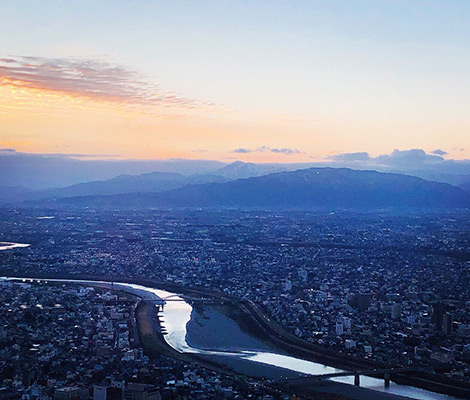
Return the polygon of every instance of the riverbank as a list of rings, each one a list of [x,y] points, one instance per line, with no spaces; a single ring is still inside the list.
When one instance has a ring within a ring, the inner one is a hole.
[[[178,359],[188,363],[196,363],[201,366],[223,375],[242,380],[253,379],[249,374],[242,374],[237,372],[224,362],[217,361],[212,358],[194,354],[181,353],[168,346],[164,338],[161,328],[161,323],[155,309],[154,305],[143,300],[137,307],[135,312],[137,324],[137,329],[139,336],[139,340],[146,353],[150,357],[162,354],[166,356]],[[267,394],[274,394],[278,392],[279,388],[267,386],[262,382],[257,381],[265,390]],[[311,399],[336,400],[351,400],[342,396],[338,397],[315,397]]]
[[[269,376],[273,379],[298,376],[298,373],[279,368],[224,356],[212,356],[208,357],[201,355],[180,353],[168,346],[163,336],[159,319],[152,304],[142,300],[136,310],[137,327],[139,334],[139,339],[148,355],[162,354],[188,362],[195,363],[219,373],[244,380]],[[320,386],[310,387],[287,388],[262,379],[259,384],[264,388],[266,394],[282,391],[298,395],[313,400],[407,400],[408,398],[374,391],[335,382],[326,382]],[[244,373],[238,373],[241,369]]]
[[[335,354],[326,350],[323,352],[316,351],[317,346],[302,340],[286,332],[280,327],[261,312],[253,303],[237,301],[232,297],[217,293],[213,296],[211,291],[200,289],[179,287],[173,284],[169,285],[163,285],[159,282],[153,280],[130,278],[120,278],[114,277],[113,281],[120,281],[128,283],[134,283],[153,287],[164,288],[173,292],[182,293],[190,297],[213,297],[219,300],[225,306],[230,305],[229,309],[236,312],[250,330],[254,330],[261,332],[261,336],[254,336],[256,337],[263,338],[263,342],[269,341],[275,344],[277,348],[285,351],[289,354],[296,355],[300,358],[323,364],[336,365],[344,370],[347,364],[346,360],[352,358],[339,355],[335,358]],[[456,394],[459,389],[465,390],[465,387],[454,385],[454,381],[446,380],[443,382],[431,379],[427,382],[420,377],[410,376],[409,382],[402,382],[411,386],[421,387],[430,390],[435,387],[441,390],[434,390],[439,393],[443,388],[447,389],[449,394],[456,397],[469,398],[467,394]],[[73,279],[75,278],[91,280],[110,280],[109,277],[101,276],[83,276],[77,277],[64,274],[53,278]],[[34,278],[50,279],[50,276],[38,275]],[[372,369],[369,365],[367,368],[359,365],[356,369]],[[190,355],[193,359],[202,358],[198,355]],[[421,378],[421,386],[415,383]],[[426,374],[433,378],[435,374]],[[204,363],[209,360],[203,358]],[[460,384],[465,384],[465,382],[457,382]],[[380,392],[375,392],[378,397]],[[354,363],[359,360],[353,359]]]

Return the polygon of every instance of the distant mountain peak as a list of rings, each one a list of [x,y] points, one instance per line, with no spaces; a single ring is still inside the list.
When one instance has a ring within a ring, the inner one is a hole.
[[[289,169],[290,168],[284,168],[278,164],[261,164],[249,163],[238,160],[231,163],[212,173],[214,175],[220,176],[229,179],[237,179],[253,177],[265,175],[275,172],[282,171]]]
[[[194,184],[159,193],[132,193],[126,195],[63,199],[59,205],[83,206],[144,207],[233,207],[237,208],[331,210],[346,209],[365,210],[380,209],[421,210],[470,208],[470,195],[462,189],[448,184],[429,181],[416,177],[391,173],[383,173],[369,170],[361,171],[345,168],[310,168],[301,170],[275,173],[256,177],[252,177],[221,183]]]

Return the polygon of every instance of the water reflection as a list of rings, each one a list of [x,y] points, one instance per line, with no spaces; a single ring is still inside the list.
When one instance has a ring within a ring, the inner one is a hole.
[[[170,297],[174,301],[168,301],[160,313],[160,318],[162,325],[168,333],[164,337],[168,345],[180,352],[201,354],[206,355],[229,356],[277,367],[284,368],[289,370],[311,375],[318,375],[342,372],[342,370],[322,364],[309,361],[298,358],[276,353],[255,351],[227,352],[203,350],[192,347],[186,342],[186,327],[191,318],[192,308],[184,299],[170,292],[158,289],[148,288],[139,285],[127,284],[131,287],[152,293],[159,299],[164,299]],[[389,387],[385,389],[383,380],[366,376],[361,376],[361,386],[371,389],[421,400],[455,400],[454,397],[436,393],[413,387],[391,383]],[[331,380],[343,383],[354,384],[354,376],[330,378]]]
[[[28,247],[31,245],[29,244],[14,243],[6,242],[1,242],[0,240],[0,251],[4,250],[8,250],[16,248],[23,248]]]
[[[58,279],[46,279],[51,282],[64,282],[103,286],[110,289],[118,289],[132,293],[148,300],[154,301],[159,310],[159,315],[162,328],[168,333],[164,337],[167,344],[178,352],[200,354],[208,356],[221,356],[236,357],[240,359],[282,368],[305,374],[314,375],[328,374],[343,371],[333,367],[277,353],[257,351],[246,351],[232,352],[203,350],[192,347],[186,342],[187,325],[191,318],[192,308],[182,297],[167,291],[129,283],[113,283],[102,281],[70,280]],[[421,400],[457,400],[456,398],[408,386],[391,383],[389,387],[385,389],[383,380],[365,376],[361,376],[361,386],[371,389]],[[330,380],[354,385],[354,377],[337,377]],[[3,278],[1,279],[26,280],[34,280],[27,278]],[[164,303],[164,299],[171,297],[172,301]],[[160,307],[163,303],[165,307]]]

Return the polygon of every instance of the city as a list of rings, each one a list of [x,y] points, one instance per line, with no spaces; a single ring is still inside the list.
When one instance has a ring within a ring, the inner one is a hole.
[[[0,400],[470,400],[470,0],[464,0],[268,0],[175,0],[169,1],[17,0],[0,2]]]
[[[252,302],[295,336],[338,353],[393,366],[420,368],[459,382],[470,382],[470,346],[466,340],[470,331],[470,290],[467,284],[470,272],[469,229],[464,216],[451,213],[416,215],[279,212],[205,211],[135,211],[131,212],[84,210],[62,211],[3,209],[0,229],[12,242],[29,243],[29,247],[11,249],[0,253],[2,276],[95,276],[117,281],[130,278],[141,278],[214,292]],[[12,347],[17,352],[26,351],[28,363],[35,366],[54,359],[54,354],[60,354],[67,360],[80,360],[83,365],[95,364],[94,369],[82,371],[58,364],[63,385],[87,386],[98,377],[116,380],[116,370],[127,379],[134,378],[141,369],[152,370],[152,362],[135,343],[138,337],[131,321],[133,298],[87,288],[44,286],[25,290],[26,283],[17,285],[7,281],[4,285],[2,341],[10,340],[11,330],[22,329],[21,343]],[[32,393],[39,380],[4,362],[4,390],[22,389]],[[44,349],[38,342],[38,335],[57,338]],[[27,327],[32,321],[42,323],[46,331],[40,333]],[[257,393],[255,383],[253,388],[242,387],[241,393]],[[20,320],[12,326],[8,313],[14,313]],[[169,374],[167,383],[182,378]],[[43,319],[44,308],[54,321]],[[169,388],[159,380],[162,394]],[[41,377],[43,383],[51,382],[47,374]],[[236,395],[236,382],[229,382]],[[5,353],[4,360],[13,355]]]

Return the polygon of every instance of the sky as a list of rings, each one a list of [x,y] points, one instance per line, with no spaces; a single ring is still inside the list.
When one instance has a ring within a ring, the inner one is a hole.
[[[365,153],[372,158],[398,150],[421,149],[448,159],[470,159],[470,1],[443,1],[357,0],[353,2],[332,0],[316,1],[117,1],[0,1],[0,148],[38,154],[54,153],[80,155],[95,158],[153,159],[179,158],[261,162],[306,162],[326,160],[340,160],[348,155]]]

